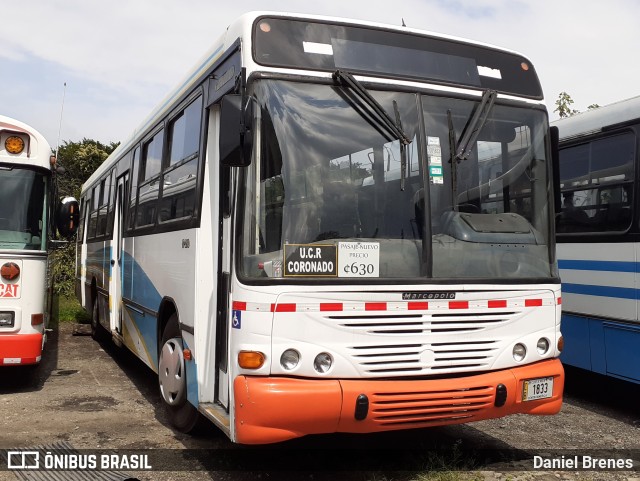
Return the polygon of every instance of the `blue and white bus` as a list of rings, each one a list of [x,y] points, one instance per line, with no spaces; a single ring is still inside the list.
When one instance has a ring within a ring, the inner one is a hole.
[[[565,364],[618,378],[640,383],[640,329],[638,285],[640,281],[640,236],[638,198],[640,119],[640,96],[592,110],[555,122],[560,134],[560,166],[562,205],[557,221],[557,249],[563,289],[563,304],[562,327],[567,342],[561,359]]]
[[[78,238],[78,297],[92,316],[94,337],[105,335],[130,349],[158,374],[160,391],[173,425],[189,432],[204,415],[238,443],[270,443],[314,433],[379,431],[461,423],[518,413],[555,414],[561,407],[565,373],[558,358],[563,343],[560,328],[561,297],[554,242],[553,143],[541,87],[532,63],[520,54],[495,47],[403,27],[314,16],[252,12],[235,21],[183,81],[85,183],[82,193],[82,223]]]

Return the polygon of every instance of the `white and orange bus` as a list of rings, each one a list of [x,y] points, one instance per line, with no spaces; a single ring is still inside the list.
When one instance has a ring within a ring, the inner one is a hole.
[[[561,407],[565,373],[558,358],[563,343],[560,331],[561,292],[554,246],[554,145],[538,77],[531,62],[520,54],[482,44],[408,28],[324,17],[252,12],[232,23],[203,59],[127,141],[123,142],[83,186],[81,229],[78,239],[78,296],[93,318],[93,331],[128,347],[158,374],[160,392],[174,426],[187,432],[204,416],[218,425],[234,442],[269,443],[314,433],[384,431],[468,422],[518,413],[555,414]]]
[[[52,203],[54,196],[52,175],[54,163],[51,148],[43,136],[33,128],[21,122],[5,116],[0,116],[0,366],[23,365],[32,365],[40,362],[46,338],[46,328],[49,319],[50,303],[48,276],[48,245],[54,225]],[[68,200],[65,209],[76,209],[75,215],[77,219],[77,202]]]

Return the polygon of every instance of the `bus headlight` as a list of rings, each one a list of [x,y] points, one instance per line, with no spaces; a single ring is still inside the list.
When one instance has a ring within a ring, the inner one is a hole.
[[[327,353],[319,353],[314,360],[314,368],[318,373],[323,374],[329,371],[332,365],[332,357]]]
[[[280,361],[281,367],[286,370],[293,370],[298,364],[300,360],[300,356],[299,352],[293,349],[288,349],[281,354]]]
[[[537,343],[537,350],[540,355],[544,355],[548,352],[550,344],[549,341],[545,338],[540,338]]]
[[[526,354],[526,348],[523,344],[519,343],[513,347],[513,355],[514,359],[518,362],[522,361],[525,358]]]

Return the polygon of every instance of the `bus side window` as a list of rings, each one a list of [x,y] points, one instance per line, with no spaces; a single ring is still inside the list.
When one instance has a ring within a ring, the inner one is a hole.
[[[136,204],[138,187],[138,183],[140,160],[140,149],[136,148],[133,155],[132,166],[132,170],[130,194],[130,198],[128,212],[128,222],[127,220],[128,229],[132,229],[135,224],[136,208]]]
[[[98,218],[98,204],[99,200],[98,196],[99,192],[98,187],[94,187],[92,190],[91,201],[89,204],[90,212],[88,231],[87,238],[92,239],[96,237],[97,224]]]
[[[169,123],[169,153],[168,166],[164,169],[162,177],[162,199],[160,203],[159,221],[163,222],[190,217],[194,214],[196,199],[196,184],[198,165],[202,111],[202,97],[199,97]]]
[[[164,134],[164,129],[160,129],[150,140],[143,144],[143,151],[141,167],[141,178],[143,181],[138,190],[138,206],[137,204],[135,227],[151,226],[155,224],[156,218],[157,201],[159,196],[160,182],[160,178],[159,174],[161,169],[162,153]]]
[[[632,210],[633,202],[633,184],[634,180],[633,161],[635,154],[635,136],[631,131],[603,138],[598,138],[586,143],[565,148],[560,151],[560,170],[563,201],[562,210],[557,219],[557,233],[592,232],[624,232],[630,227],[633,216]]]
[[[87,213],[87,200],[84,196],[81,200],[81,204],[80,208],[81,218],[80,222],[78,226],[78,234],[76,238],[78,243],[82,243],[84,241],[84,237],[85,221]]]
[[[101,180],[100,187],[99,203],[98,212],[98,216],[96,234],[97,237],[106,235],[107,225],[107,220],[109,196],[110,181],[110,177]]]
[[[107,179],[107,191],[108,199],[104,199],[107,204],[106,230],[106,235],[110,237],[112,235],[113,227],[114,206],[115,200],[115,169],[112,169]]]

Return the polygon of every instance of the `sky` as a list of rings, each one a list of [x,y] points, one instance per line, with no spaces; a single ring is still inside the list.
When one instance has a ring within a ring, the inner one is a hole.
[[[65,141],[81,141],[84,137],[107,143],[125,140],[213,44],[231,22],[243,13],[255,10],[282,11],[334,16],[401,25],[403,20],[410,27],[462,37],[514,50],[529,58],[538,71],[552,121],[559,116],[553,111],[560,92],[566,91],[574,101],[573,108],[582,111],[592,104],[604,105],[640,95],[640,55],[636,52],[640,42],[640,3],[636,0],[609,0],[605,2],[578,0],[318,0],[314,2],[290,0],[244,0],[240,2],[213,0],[31,0],[19,2],[1,2],[0,55],[0,113],[27,123],[39,130],[54,148]]]

